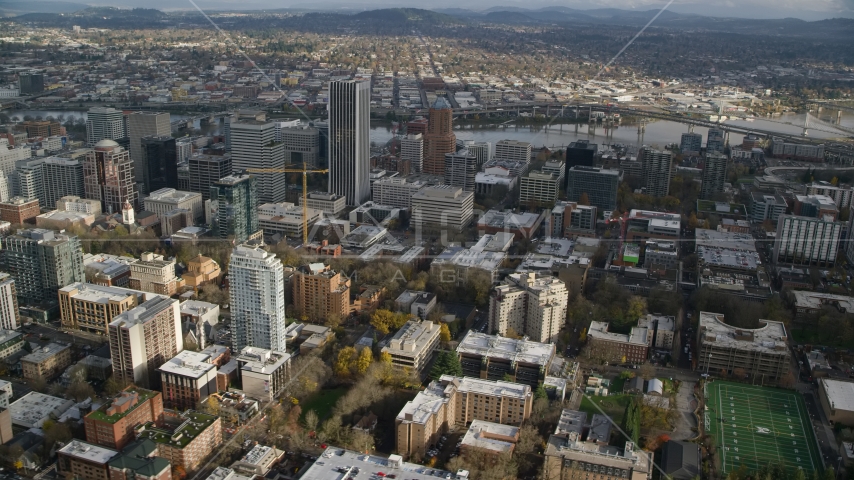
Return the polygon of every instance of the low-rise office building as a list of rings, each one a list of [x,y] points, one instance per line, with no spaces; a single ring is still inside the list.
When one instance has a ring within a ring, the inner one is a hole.
[[[844,425],[854,425],[854,382],[825,378],[818,378],[819,387],[818,390],[820,402],[826,416],[832,423],[836,423]]]
[[[436,443],[440,435],[445,434],[452,425],[464,426],[475,420],[485,420],[507,425],[520,425],[526,419],[530,417],[533,400],[531,386],[507,382],[444,375],[437,381],[433,381],[411,401],[407,403],[397,416],[395,421],[397,436],[397,452],[406,457],[423,457],[430,445]]]
[[[265,476],[271,471],[272,467],[282,459],[286,452],[279,450],[273,446],[259,445],[256,445],[239,460],[231,465],[232,470],[251,476]]]
[[[545,380],[555,356],[555,345],[551,344],[487,334],[469,330],[456,349],[465,376],[491,380],[505,379],[508,375],[517,383],[528,385],[535,388]]]
[[[408,368],[415,372],[420,372],[429,361],[439,342],[440,325],[427,320],[410,320],[392,337],[387,346],[382,348],[382,353],[390,353],[392,360],[392,364],[400,368]]]
[[[421,291],[406,290],[398,296],[395,302],[395,307],[398,312],[408,312],[413,316],[425,320],[437,305],[437,298],[435,294],[429,292]]]
[[[132,257],[103,254],[85,254],[83,260],[85,279],[87,283],[111,287],[127,287],[130,279],[130,264],[138,260]]]
[[[164,405],[168,408],[176,409],[181,411],[194,408],[210,395],[217,392],[217,368],[211,361],[211,356],[205,353],[185,350],[159,367]]]
[[[241,386],[241,390],[251,397],[259,400],[268,401],[274,400],[284,389],[289,378],[291,355],[287,353],[263,349],[258,347],[246,346],[236,358],[238,366],[237,373],[238,380]]]

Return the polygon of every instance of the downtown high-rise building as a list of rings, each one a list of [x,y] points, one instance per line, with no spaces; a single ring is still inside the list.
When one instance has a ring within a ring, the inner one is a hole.
[[[586,193],[589,205],[594,206],[601,210],[612,210],[616,208],[619,185],[619,171],[589,166],[573,166],[567,173],[567,200],[578,203]]]
[[[403,161],[410,161],[411,172],[420,173],[423,171],[424,149],[424,140],[423,135],[419,133],[420,134],[409,134],[400,139],[400,159]]]
[[[452,153],[445,154],[444,184],[463,188],[464,191],[471,192],[475,192],[476,176],[478,171],[477,158],[464,149],[458,152]]]
[[[579,166],[594,167],[594,157],[598,150],[598,145],[590,143],[586,140],[581,140],[573,142],[567,147],[565,167],[567,174],[567,184],[566,189],[569,190],[569,172],[572,167]]]
[[[101,201],[102,212],[109,213],[116,213],[121,212],[125,202],[136,208],[138,201],[138,195],[133,166],[129,152],[112,140],[105,139],[97,143],[92,150],[87,153],[83,163],[83,174],[85,198]]]
[[[648,147],[644,147],[641,158],[645,188],[645,194],[655,197],[666,197],[669,193],[669,189],[672,173],[672,157],[670,152],[656,150]]]
[[[329,82],[329,193],[345,196],[347,206],[358,206],[370,199],[370,82],[350,80]]]
[[[14,279],[9,273],[0,272],[0,329],[7,330],[16,330],[20,325],[20,320],[18,307],[17,292]]]
[[[463,147],[468,150],[469,154],[474,156],[477,160],[478,170],[491,159],[491,144],[487,142],[467,140],[463,142]]]
[[[220,179],[232,175],[232,169],[231,154],[217,155],[196,154],[190,156],[188,160],[188,190],[202,194],[203,200],[210,200],[210,187]]]
[[[320,133],[318,129],[312,126],[303,124],[299,120],[288,122],[276,122],[276,141],[284,144],[284,164],[293,168],[300,168],[304,164],[308,167],[314,167],[319,165],[320,145]]]
[[[821,218],[790,215],[780,215],[777,221],[773,253],[773,263],[778,264],[788,264],[821,267],[833,267],[837,259],[838,248],[844,223],[834,221],[832,217],[826,216]]]
[[[160,374],[158,369],[184,349],[180,317],[180,305],[178,301],[165,296],[157,295],[135,307],[115,316],[108,326],[110,353],[113,366],[113,378],[120,383],[131,384],[150,389],[160,390]]]
[[[231,175],[216,181],[210,188],[210,200],[215,212],[211,228],[213,238],[232,238],[235,243],[242,243],[256,236],[259,232],[257,182],[256,177],[249,175]]]
[[[268,169],[285,167],[285,147],[283,143],[276,141],[276,123],[271,121],[248,119],[232,119],[230,125],[231,160],[233,171],[244,171],[250,169]],[[284,172],[258,172],[253,174],[257,179],[257,193],[260,203],[278,203],[286,200],[287,186],[287,178]]]
[[[141,165],[142,175],[142,192],[147,194],[165,188],[178,188],[178,175],[176,141],[171,135],[152,135],[142,137],[140,146],[141,160],[133,163]],[[136,179],[140,178],[135,170]]]
[[[127,135],[129,139],[130,146],[129,150],[134,167],[135,178],[142,183],[145,177],[145,169],[144,165],[145,157],[142,148],[142,138],[152,136],[171,136],[170,114],[166,112],[134,111],[127,116]],[[152,190],[143,189],[141,193],[148,193]]]
[[[285,322],[285,286],[282,261],[260,247],[239,245],[233,250],[230,260],[228,273],[232,326],[234,331],[233,344],[233,351],[240,352],[245,347],[250,346],[279,351],[286,351]]]
[[[424,173],[435,175],[444,175],[445,163],[445,154],[456,152],[456,137],[452,129],[452,112],[450,104],[444,97],[438,97],[429,110],[429,120],[427,133],[424,138],[425,146]]]
[[[83,254],[79,239],[75,236],[44,229],[19,230],[16,234],[4,238],[0,256],[3,270],[11,274],[14,279],[19,303],[23,305],[37,305],[47,301],[56,301],[58,289],[72,283],[84,281]]]
[[[724,130],[717,128],[710,128],[708,131],[706,152],[710,151],[723,152],[725,145],[725,134]]]
[[[708,151],[705,156],[704,167],[702,174],[702,182],[700,192],[700,199],[711,199],[716,195],[723,193],[727,174],[727,156],[717,151]]]
[[[702,146],[702,135],[698,133],[688,132],[690,133],[683,133],[681,136],[680,147],[680,152],[684,154],[686,153],[693,152],[700,153]]]
[[[490,296],[489,309],[489,329],[504,336],[523,335],[536,342],[551,343],[555,342],[560,330],[565,325],[567,306],[567,291],[565,282],[548,274],[532,272],[522,272],[508,275],[503,285],[496,287]]]
[[[128,136],[124,116],[122,111],[107,107],[93,107],[88,110],[86,123],[87,141],[87,145],[91,147],[104,139],[116,141],[124,139]]]
[[[511,161],[524,162],[528,163],[531,159],[532,145],[528,142],[512,140],[501,140],[495,144],[495,153],[493,157],[494,159]]]

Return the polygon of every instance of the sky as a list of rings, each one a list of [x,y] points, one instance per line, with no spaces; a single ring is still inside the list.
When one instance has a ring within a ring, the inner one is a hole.
[[[756,18],[779,18],[792,17],[811,21],[839,17],[854,18],[854,0],[675,0],[669,9],[675,12],[725,17]],[[427,4],[421,4],[416,7],[433,9],[450,8],[464,8],[477,11],[499,6],[509,6],[533,9],[551,6],[562,6],[584,10],[598,8],[615,8],[635,10],[659,9],[666,4],[665,0],[472,0],[462,3],[457,0],[433,0]],[[332,9],[348,11],[417,5],[402,3],[397,0],[195,0],[202,9],[243,9],[288,8]],[[148,0],[146,6],[167,10],[194,9],[189,0]],[[80,3],[121,6],[140,6],[137,0],[72,0]]]

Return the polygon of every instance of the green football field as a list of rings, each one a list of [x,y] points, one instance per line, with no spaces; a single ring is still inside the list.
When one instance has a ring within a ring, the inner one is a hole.
[[[779,464],[788,469],[802,468],[808,477],[813,471],[823,471],[823,467],[805,405],[802,398],[798,394],[774,388],[760,387],[728,382],[714,381],[705,385],[706,407],[704,418],[706,431],[715,438],[721,471],[724,475],[744,465],[749,472],[769,464]]]

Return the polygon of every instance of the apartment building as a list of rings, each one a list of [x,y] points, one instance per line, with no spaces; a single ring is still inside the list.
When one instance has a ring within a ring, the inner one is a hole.
[[[597,415],[588,423],[586,413],[565,409],[562,414],[554,434],[550,436],[545,449],[545,460],[543,470],[543,479],[548,480],[581,479],[588,480],[648,480],[652,478],[653,465],[652,454],[639,449],[630,441],[626,442],[623,450],[616,446],[602,445],[597,434]],[[604,425],[610,431],[610,422]]]
[[[0,329],[11,330],[16,330],[20,325],[20,320],[18,307],[17,292],[15,281],[9,273],[0,272]]]
[[[16,234],[4,237],[1,254],[4,268],[14,279],[19,304],[27,305],[56,300],[58,289],[75,282],[84,281],[82,250],[79,239],[75,236],[42,229],[29,229],[19,230]]]
[[[9,198],[7,201],[0,202],[0,221],[5,221],[14,224],[22,224],[26,222],[34,223],[36,217],[41,213],[39,205],[39,199],[34,197],[30,198],[17,196]]]
[[[444,181],[445,185],[462,188],[465,192],[474,192],[478,170],[477,158],[464,149],[456,152],[447,153],[445,156],[444,167]]]
[[[121,212],[125,202],[136,207],[139,201],[133,162],[129,152],[114,141],[105,139],[97,143],[92,150],[89,150],[83,162],[84,190],[86,198],[100,201],[102,212],[117,213]]]
[[[396,450],[401,456],[423,458],[430,444],[437,443],[439,437],[448,431],[451,426],[464,426],[475,420],[481,420],[508,425],[519,425],[530,416],[533,403],[532,390],[530,386],[502,381],[493,381],[467,377],[456,377],[444,375],[438,380],[432,382],[401,410],[395,419],[396,435]]]
[[[536,342],[555,343],[560,330],[566,322],[566,313],[568,298],[568,293],[564,282],[548,273],[523,272],[508,275],[504,284],[495,288],[490,296],[489,317],[490,330],[505,335],[525,335]]]
[[[529,142],[510,140],[501,140],[496,143],[493,159],[501,160],[525,162],[527,163],[531,161],[532,146]]]
[[[141,480],[173,480],[172,469],[169,461],[157,456],[157,447],[155,443],[148,439],[135,441],[127,446],[121,453],[109,461],[108,466],[111,480],[124,480],[128,479]]]
[[[552,205],[557,199],[561,183],[561,179],[552,173],[548,173],[543,171],[532,171],[521,178],[519,200],[521,205],[539,205]]]
[[[109,480],[108,462],[119,453],[115,450],[110,449],[73,439],[57,451],[56,471],[62,476],[83,480]]]
[[[0,361],[1,361],[23,350],[24,338],[21,333],[13,330],[4,329],[0,328]],[[8,397],[4,397],[3,393],[4,387],[0,387],[0,407],[8,406],[8,398],[11,398],[12,394],[11,389],[11,383],[5,381],[5,384],[1,383],[0,384],[6,386],[10,389]],[[6,405],[3,404],[5,398]]]
[[[657,197],[663,197],[668,196],[672,173],[672,157],[670,152],[657,150],[646,147],[644,147],[642,152],[641,161],[643,168],[645,188],[645,194]]]
[[[829,218],[818,218],[788,215],[781,215],[778,220],[774,244],[773,257],[774,263],[790,263],[796,265],[823,267],[831,267],[835,265],[839,243],[842,233],[843,222],[834,222]]]
[[[275,399],[281,394],[290,378],[291,355],[282,351],[270,350],[251,346],[247,346],[242,349],[236,358],[237,366],[237,375],[241,390],[250,397],[263,401],[271,401]]]
[[[132,309],[115,316],[108,327],[108,331],[114,378],[118,381],[153,388],[159,388],[160,377],[156,369],[183,350],[183,338],[180,321],[180,310],[178,301],[167,297],[155,296]]]
[[[750,206],[750,220],[754,222],[761,223],[768,219],[772,222],[777,222],[780,216],[786,213],[788,206],[784,198],[777,194],[773,194],[758,192],[752,192]]]
[[[514,382],[530,386],[534,388],[543,383],[557,351],[554,344],[531,341],[526,338],[517,339],[496,335],[491,335],[470,330],[458,345],[456,350],[463,369],[464,376],[492,380],[500,380],[510,376]]]
[[[294,306],[301,313],[317,320],[325,320],[331,315],[335,315],[342,319],[349,315],[350,309],[350,289],[351,283],[348,277],[332,270],[330,266],[319,263],[313,263],[299,268],[291,278]]]
[[[174,357],[159,367],[163,397],[165,407],[182,411],[194,408],[212,394],[217,392],[217,368],[211,361],[210,354],[185,350]]]
[[[134,308],[145,300],[146,294],[135,290],[77,282],[60,289],[58,294],[61,322],[64,328],[105,335],[108,333],[108,326],[115,316]]]
[[[54,343],[50,343],[42,347],[37,348],[31,353],[21,358],[21,362],[23,373],[23,377],[28,380],[39,380],[49,381],[60,375],[72,362],[71,346]]]
[[[129,265],[131,275],[129,281],[129,288],[157,294],[170,296],[177,292],[177,288],[178,279],[175,273],[175,267],[176,263],[174,259],[166,259],[161,255],[155,254],[151,252],[146,252],[140,255],[140,260]]]
[[[173,188],[163,188],[152,192],[143,201],[145,210],[155,213],[162,221],[164,216],[176,209],[182,209],[190,211],[195,222],[203,220],[203,199],[201,193],[180,191]]]
[[[426,187],[412,196],[412,222],[417,231],[432,229],[460,231],[470,224],[473,217],[474,192],[465,191],[459,187],[454,187],[446,185]]]
[[[393,365],[399,368],[407,368],[414,372],[420,372],[429,361],[439,342],[440,325],[427,320],[414,319],[408,321],[392,338],[382,351],[391,355]]]
[[[650,348],[669,350],[672,349],[675,333],[675,317],[650,314],[647,314],[639,319],[638,323],[638,327],[647,329],[648,333],[648,344]]]
[[[233,347],[235,351],[241,351],[246,345],[277,350],[285,350],[285,283],[282,262],[274,255],[257,246],[238,245],[232,253],[229,268],[230,296],[232,308],[232,321],[235,329]]]
[[[85,436],[87,442],[118,450],[122,449],[135,439],[135,427],[145,423],[159,420],[163,414],[162,393],[135,387],[129,387],[101,406],[84,417]]]
[[[648,337],[649,333],[647,328],[633,327],[629,334],[614,333],[609,331],[609,323],[594,321],[587,330],[588,348],[591,355],[595,356],[599,359],[613,363],[631,363],[636,364],[645,363],[648,357],[649,342]]]
[[[839,209],[847,207],[851,205],[852,195],[854,192],[854,188],[849,185],[834,185],[826,181],[818,181],[806,185],[806,195],[824,195],[832,198]]]
[[[60,197],[56,202],[56,209],[60,211],[82,213],[88,215],[99,216],[102,212],[100,202],[96,200],[81,198],[79,196],[71,195]]]
[[[150,440],[155,443],[157,451],[156,455],[167,460],[175,467],[181,466],[187,471],[196,470],[209,455],[223,442],[222,429],[222,421],[220,417],[191,410],[179,415],[166,414],[157,422],[148,422],[135,428],[139,440]]]
[[[760,378],[765,382],[780,381],[789,371],[791,359],[787,344],[787,334],[783,323],[769,320],[759,320],[761,327],[755,329],[737,328],[725,323],[723,314],[700,312],[699,325],[697,332],[697,371],[714,374],[724,373],[729,376],[738,369],[754,378]]]

